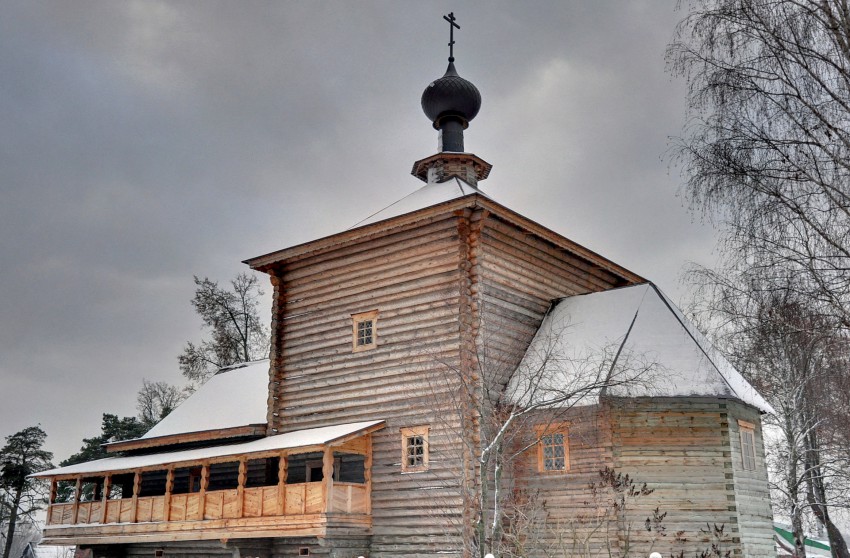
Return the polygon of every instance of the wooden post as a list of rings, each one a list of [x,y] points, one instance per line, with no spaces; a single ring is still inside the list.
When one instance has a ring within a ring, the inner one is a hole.
[[[238,472],[237,499],[237,517],[243,517],[244,507],[244,498],[246,478],[247,462],[247,457],[242,455],[239,459]]]
[[[334,462],[333,457],[333,448],[329,446],[324,447],[323,460],[323,465],[322,469],[323,475],[323,508],[325,512],[332,512],[333,471]]]
[[[77,477],[75,487],[74,497],[72,509],[72,524],[76,524],[78,520],[78,515],[80,499],[81,487],[81,477]]]
[[[287,475],[288,461],[288,454],[285,452],[281,452],[279,459],[278,482],[278,515],[285,515],[286,493],[286,488],[285,483]]]
[[[137,470],[134,475],[133,489],[132,504],[133,509],[131,522],[136,523],[138,519],[138,499],[141,487],[142,474]]]
[[[367,449],[364,460],[364,476],[366,497],[365,506],[365,513],[370,516],[371,513],[371,503],[372,481],[372,464],[373,460],[372,447],[372,435],[367,433],[366,440],[366,449]]]
[[[199,515],[198,519],[203,520],[205,517],[205,511],[206,491],[208,486],[209,476],[209,463],[203,463],[201,471],[201,481],[199,495]]]
[[[174,470],[172,465],[167,470],[165,490],[163,516],[163,521],[167,522],[170,521],[170,509],[174,477]]]
[[[48,501],[48,509],[46,521],[48,525],[53,523],[51,519],[53,505],[55,504],[57,495],[58,487],[57,481],[55,477],[51,477],[49,481],[50,485]]]
[[[111,490],[111,475],[107,474],[104,479],[103,487],[101,513],[100,523],[107,523],[107,509],[109,501],[109,494]]]

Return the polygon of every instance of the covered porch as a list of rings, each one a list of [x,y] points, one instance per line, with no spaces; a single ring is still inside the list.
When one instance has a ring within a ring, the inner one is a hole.
[[[285,536],[324,536],[330,528],[342,528],[365,534],[371,526],[371,433],[384,427],[383,420],[319,428],[266,437],[252,442],[173,452],[112,458],[46,471],[36,476],[49,478],[51,483],[50,502],[44,535],[46,544],[96,544]]]

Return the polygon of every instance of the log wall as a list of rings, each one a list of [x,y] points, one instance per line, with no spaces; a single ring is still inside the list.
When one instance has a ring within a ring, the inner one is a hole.
[[[576,256],[493,215],[484,213],[480,244],[480,292],[481,332],[479,353],[488,355],[487,369],[492,376],[488,381],[502,384],[518,364],[548,309],[555,300],[568,296],[606,290],[624,284],[622,279]]]
[[[514,443],[514,447],[529,447],[518,460],[514,461],[510,475],[505,480],[505,487],[513,492],[512,496],[525,515],[536,518],[535,528],[527,529],[521,524],[516,535],[527,538],[522,542],[530,556],[604,556],[610,533],[615,533],[613,542],[616,547],[616,522],[599,518],[599,512],[609,508],[610,500],[602,495],[595,499],[588,486],[599,482],[601,469],[613,466],[609,418],[604,409],[595,405],[554,413],[540,413],[520,427],[525,431]],[[539,472],[535,427],[555,424],[565,423],[568,429],[568,470],[555,472]],[[574,547],[573,540],[580,540],[584,543]]]
[[[459,547],[463,511],[460,464],[464,446],[460,441],[461,414],[454,401],[457,391],[457,378],[452,371],[460,367],[461,319],[461,296],[467,297],[462,261],[468,229],[459,229],[459,216],[450,214],[357,242],[293,258],[274,271],[275,292],[272,367],[270,431],[280,433],[325,425],[379,419],[388,421],[386,428],[373,434],[372,493],[372,557],[433,555],[436,551]],[[427,472],[401,474],[401,427],[430,425],[429,442],[430,466]],[[352,344],[352,314],[377,310],[377,348],[354,352]]]
[[[612,411],[612,433],[614,464],[617,471],[627,473],[639,482],[645,482],[654,492],[629,509],[623,523],[633,524],[632,544],[647,547],[654,544],[656,550],[663,554],[684,551],[686,556],[701,553],[714,541],[707,531],[716,525],[724,527],[723,550],[731,550],[733,556],[742,556],[734,487],[732,457],[730,447],[729,412],[726,400],[710,399],[657,398],[644,400],[623,402]],[[663,523],[668,536],[658,539],[654,534],[640,528],[656,508],[667,515]],[[683,540],[675,541],[677,532],[681,532]]]
[[[729,425],[732,468],[734,475],[735,501],[742,547],[744,556],[755,558],[775,557],[773,522],[773,515],[770,503],[762,427],[758,411],[750,407],[730,401],[729,406],[730,416]],[[744,470],[738,419],[754,424],[756,463],[756,470]]]

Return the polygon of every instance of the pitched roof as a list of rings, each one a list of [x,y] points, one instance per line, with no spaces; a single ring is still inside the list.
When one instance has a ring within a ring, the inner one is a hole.
[[[429,207],[473,194],[477,194],[490,198],[486,193],[456,177],[453,177],[443,182],[426,184],[413,192],[350,227],[348,230],[410,213]]]
[[[269,360],[265,359],[226,367],[213,376],[194,393],[141,438],[146,439],[185,433],[230,428],[267,423],[267,414]]]
[[[736,399],[769,413],[773,409],[740,374],[685,317],[679,309],[651,282],[623,288],[565,298],[551,308],[509,384],[509,393],[516,403],[525,405],[556,400],[577,390],[581,392],[569,399],[567,404],[589,404],[595,402],[603,390],[609,395],[621,397],[660,396],[704,396]],[[609,373],[618,385],[604,386]],[[579,388],[593,384],[597,386],[587,392]]]
[[[243,443],[152,454],[107,458],[48,470],[32,475],[34,477],[46,477],[64,475],[89,474],[131,470],[146,467],[193,462],[224,457],[324,445],[351,437],[362,435],[384,427],[384,421],[378,420],[328,426],[274,435]]]

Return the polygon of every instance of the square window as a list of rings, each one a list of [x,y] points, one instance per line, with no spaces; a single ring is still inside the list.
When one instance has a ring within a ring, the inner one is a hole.
[[[743,470],[756,470],[756,464],[754,424],[744,421],[738,420],[740,433],[742,462]]]
[[[428,469],[429,457],[428,426],[418,426],[420,427],[404,428],[401,429],[402,441],[402,472],[410,472],[423,471]]]
[[[377,347],[377,324],[378,310],[365,312],[352,315],[353,325],[353,348],[354,352],[371,349]]]
[[[541,472],[564,472],[569,470],[569,433],[567,424],[557,424],[551,425],[538,426],[536,429],[538,440],[538,470]]]

